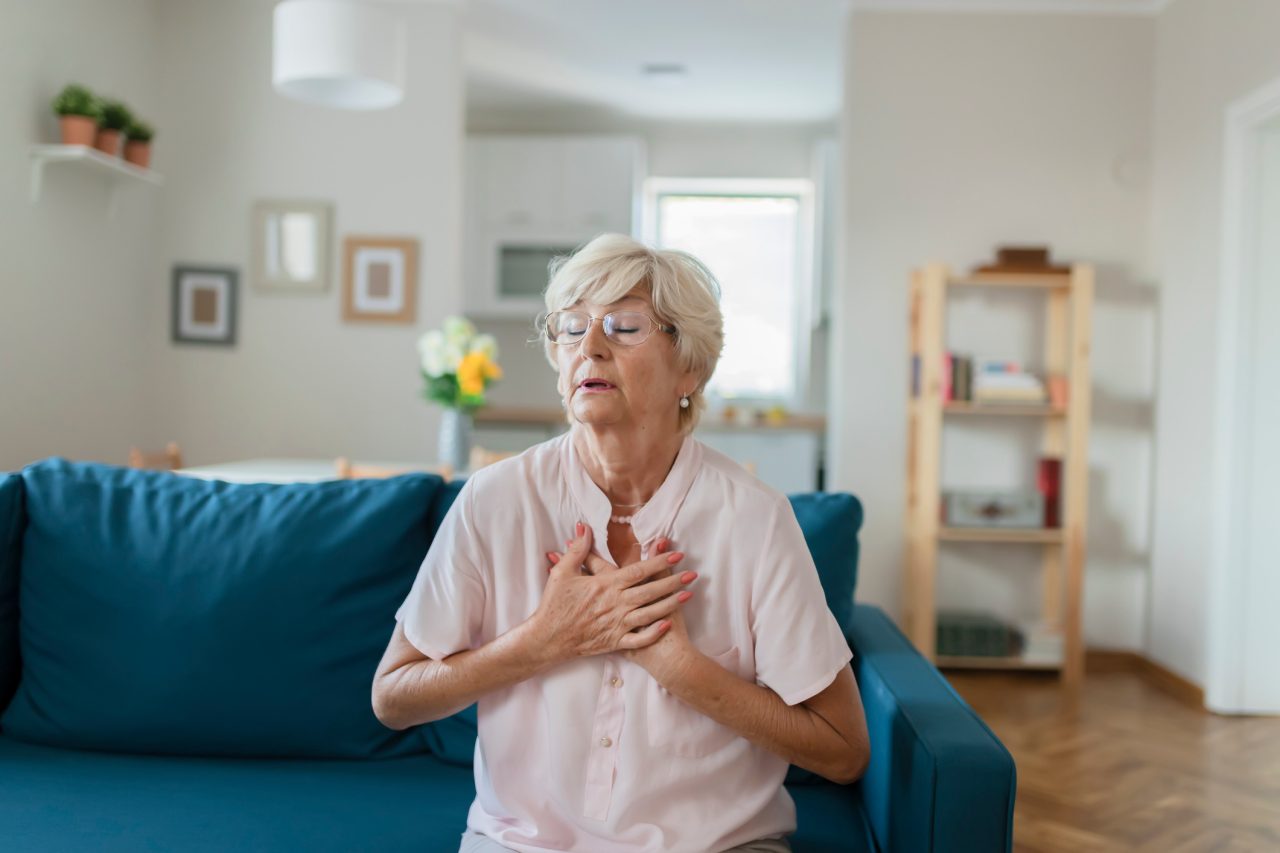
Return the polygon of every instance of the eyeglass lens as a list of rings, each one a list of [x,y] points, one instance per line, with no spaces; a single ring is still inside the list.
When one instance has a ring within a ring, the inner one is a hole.
[[[636,312],[614,312],[603,316],[604,333],[611,340],[622,345],[633,346],[642,343],[651,333],[653,326],[651,319],[648,315]],[[574,344],[584,336],[592,320],[591,316],[582,312],[560,311],[552,314],[547,318],[547,335],[557,344]]]

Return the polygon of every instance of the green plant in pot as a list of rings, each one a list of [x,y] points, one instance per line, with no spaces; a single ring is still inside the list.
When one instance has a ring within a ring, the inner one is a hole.
[[[112,156],[119,156],[125,128],[132,122],[133,118],[127,106],[121,102],[113,100],[104,100],[102,104],[102,111],[95,143],[96,148]]]
[[[97,97],[86,87],[78,84],[67,84],[52,101],[52,109],[59,119],[62,144],[90,146],[94,144],[101,113],[101,104]]]
[[[129,123],[124,132],[126,140],[124,151],[124,160],[143,169],[149,168],[151,141],[154,136],[154,130],[150,125],[142,121],[134,120]]]

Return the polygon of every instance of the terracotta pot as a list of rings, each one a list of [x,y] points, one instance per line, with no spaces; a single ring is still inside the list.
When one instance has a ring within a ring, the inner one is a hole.
[[[144,169],[149,168],[150,152],[150,141],[129,140],[125,142],[124,151],[124,158],[127,162]]]
[[[76,115],[64,115],[59,118],[62,145],[78,145],[93,146],[97,131],[97,123],[93,118]]]
[[[119,157],[123,133],[119,130],[99,129],[94,143],[94,147],[111,156]]]

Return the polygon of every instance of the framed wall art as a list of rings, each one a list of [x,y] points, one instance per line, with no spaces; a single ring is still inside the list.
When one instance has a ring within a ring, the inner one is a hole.
[[[172,325],[171,334],[173,342],[230,345],[235,344],[238,272],[235,268],[210,267],[178,264],[174,266],[172,276]]]
[[[344,239],[344,274],[343,319],[349,322],[378,322],[412,324],[416,318],[418,244],[416,239],[349,236]]]
[[[251,216],[252,225],[251,244],[252,259],[251,280],[255,289],[298,293],[321,293],[328,290],[332,207],[328,202],[299,200],[259,200],[253,204]]]

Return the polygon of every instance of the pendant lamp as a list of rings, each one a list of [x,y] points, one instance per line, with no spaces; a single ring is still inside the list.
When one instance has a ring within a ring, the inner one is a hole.
[[[273,86],[281,95],[312,104],[350,110],[372,110],[392,107],[403,99],[406,40],[404,22],[388,10],[360,0],[283,0],[274,8]]]

